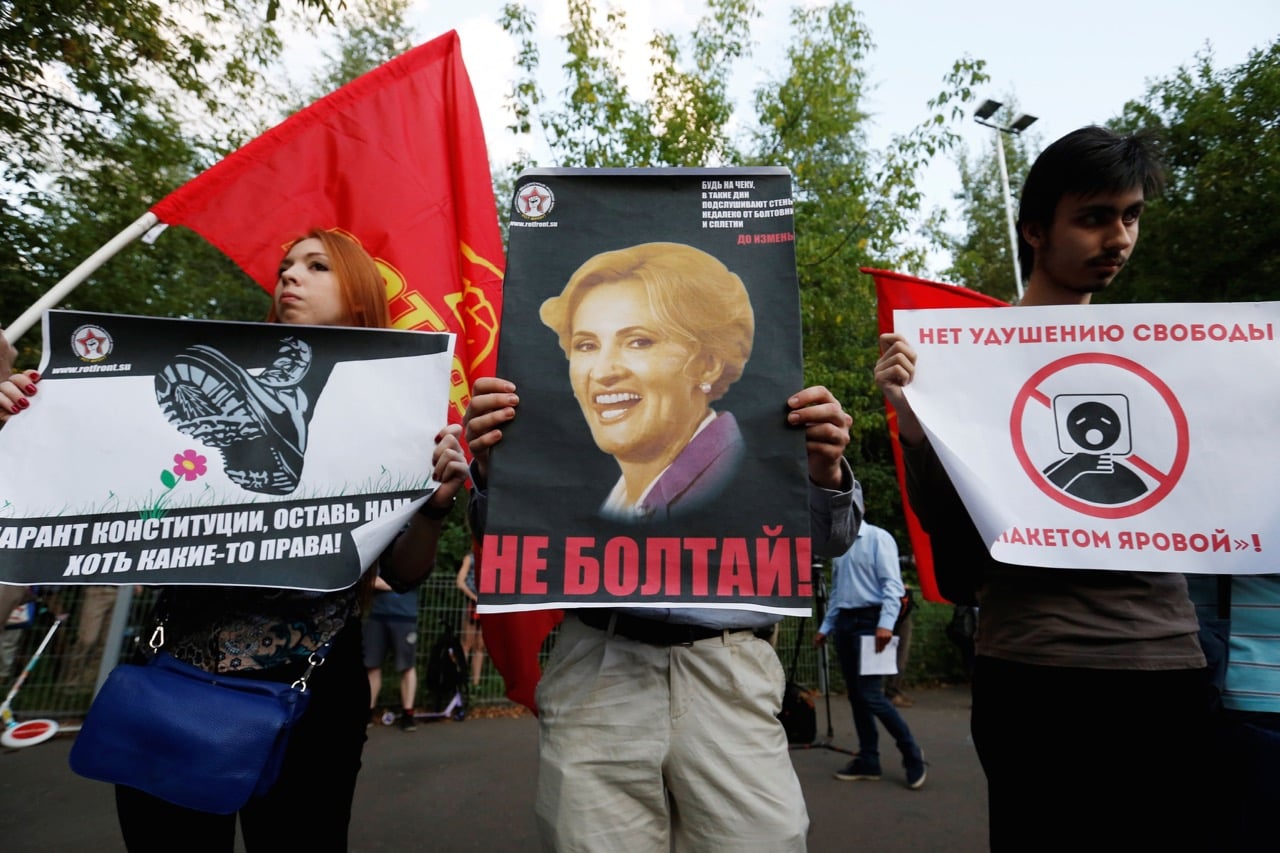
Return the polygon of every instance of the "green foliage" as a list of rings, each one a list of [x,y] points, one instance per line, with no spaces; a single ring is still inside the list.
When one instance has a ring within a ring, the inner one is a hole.
[[[64,144],[31,153],[30,162],[41,165],[38,184],[9,183],[0,214],[0,318],[15,318],[46,290],[161,198],[282,117],[278,112],[260,117],[255,106],[281,44],[273,30],[257,19],[256,4],[209,3],[197,4],[211,30],[201,38],[225,47],[216,58],[210,47],[208,67],[222,76],[190,87],[182,76],[165,82],[159,75],[136,75],[155,84],[116,92],[130,101],[108,120],[84,123],[58,137]],[[260,321],[270,305],[266,294],[223,255],[191,231],[170,228],[154,246],[133,243],[60,304],[64,308],[119,313]],[[412,40],[404,19],[408,0],[365,0],[343,17],[346,28],[328,68],[316,76],[298,108],[405,50]],[[37,361],[40,343],[36,333],[21,340],[22,363]],[[163,40],[177,37],[164,28],[174,23],[161,15],[153,30],[136,37]],[[329,13],[329,4],[299,0],[297,7]],[[89,62],[79,74],[109,72]],[[62,19],[52,12],[47,27],[63,26]],[[130,4],[122,22],[143,7]],[[221,121],[220,115],[236,115],[237,122]],[[167,58],[178,49],[165,41]],[[0,72],[0,94],[6,83]]]
[[[1121,282],[1095,298],[1100,302],[1198,302],[1275,300],[1280,292],[1280,248],[1271,219],[1280,203],[1280,38],[1266,48],[1253,51],[1241,65],[1215,70],[1212,54],[1206,52],[1168,78],[1151,83],[1144,97],[1129,102],[1114,126],[1120,129],[1155,128],[1164,139],[1170,182],[1162,199],[1151,202],[1143,215],[1141,239]]]
[[[652,96],[646,99],[633,96],[622,77],[621,35],[627,30],[625,12],[608,5],[601,19],[590,0],[568,0],[569,30],[561,38],[568,58],[563,65],[566,79],[559,106],[553,106],[536,80],[541,57],[534,41],[535,17],[527,7],[513,3],[505,7],[499,23],[518,42],[517,63],[520,73],[507,104],[513,119],[510,129],[519,134],[531,133],[536,123],[559,164],[593,167],[701,165],[732,160],[726,128],[733,111],[726,89],[732,63],[747,53],[750,21],[758,15],[754,0],[707,0],[707,12],[687,39],[657,32],[649,42]],[[524,157],[512,166],[516,173],[532,163]]]
[[[167,193],[204,168],[203,153],[184,137],[172,110],[161,102],[125,118],[114,134],[101,140],[96,158],[82,162],[78,171],[53,180],[45,193],[28,195],[24,214],[6,223],[6,239],[0,243],[0,317],[15,318],[45,291]],[[59,304],[62,308],[117,313],[247,320],[262,320],[269,305],[265,294],[228,259],[201,238],[184,229],[170,229],[155,247],[133,243]],[[22,339],[20,364],[37,362],[40,345],[38,329]]]
[[[789,46],[777,76],[755,91],[752,122],[736,121],[725,85],[749,51],[751,24],[759,14],[752,0],[707,0],[704,17],[686,38],[658,31],[649,41],[650,75],[645,99],[629,90],[621,72],[620,37],[626,26],[625,13],[609,7],[601,18],[585,0],[568,0],[570,29],[562,37],[566,86],[554,104],[536,81],[542,58],[533,40],[535,18],[524,5],[507,5],[500,23],[517,40],[520,75],[508,99],[515,134],[542,133],[557,166],[642,166],[783,165],[792,170],[796,217],[796,248],[805,334],[806,382],[830,387],[854,418],[850,458],[866,490],[870,512],[901,537],[904,530],[881,397],[871,378],[877,343],[871,281],[859,272],[861,265],[919,268],[923,251],[907,239],[923,206],[916,179],[930,159],[956,144],[951,123],[985,77],[981,61],[958,59],[920,126],[894,139],[883,151],[872,150],[866,139],[866,63],[874,44],[860,12],[849,2],[795,9],[791,14]],[[532,164],[527,155],[511,166],[513,173]]]
[[[297,111],[410,49],[414,43],[414,33],[405,18],[412,0],[359,0],[354,11],[343,19],[343,34],[336,54],[325,54],[326,65],[323,71],[314,78],[308,89],[299,95],[292,111]]]

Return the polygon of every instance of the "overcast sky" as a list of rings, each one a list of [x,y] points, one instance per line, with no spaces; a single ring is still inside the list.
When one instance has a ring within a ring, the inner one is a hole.
[[[980,95],[999,99],[1012,91],[1023,110],[1040,117],[1032,131],[1042,145],[1082,125],[1102,122],[1118,114],[1125,101],[1141,96],[1148,81],[1170,75],[1209,44],[1217,67],[1239,64],[1253,48],[1264,47],[1280,35],[1280,2],[1273,0],[1078,0],[1068,3],[1029,3],[1024,0],[865,0],[859,4],[876,46],[869,59],[869,77],[875,87],[866,106],[875,118],[870,139],[875,146],[909,130],[928,115],[926,101],[940,90],[942,78],[962,54],[986,60],[991,81]],[[508,163],[521,143],[507,131],[502,105],[513,76],[514,46],[496,24],[503,0],[419,0],[409,18],[423,40],[457,28],[484,120],[491,161]],[[764,16],[753,28],[753,59],[742,64],[734,85],[744,120],[748,120],[752,87],[777,70],[789,38],[787,16],[796,2],[761,0]],[[616,5],[626,8],[630,31],[627,55],[635,70],[632,87],[643,87],[647,39],[655,27],[678,33],[688,32],[704,10],[701,0],[630,1]],[[565,24],[564,0],[536,0],[528,4],[538,13],[546,91],[556,97],[562,85],[558,67],[564,58],[555,39]],[[931,170],[924,182],[928,207],[948,205],[959,184],[953,164],[944,161]],[[959,128],[970,150],[991,145],[992,132],[967,121]]]

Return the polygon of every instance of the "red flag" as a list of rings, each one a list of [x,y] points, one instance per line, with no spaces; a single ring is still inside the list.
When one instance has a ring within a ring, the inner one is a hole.
[[[504,258],[482,126],[455,32],[451,31],[373,70],[285,120],[160,201],[152,210],[162,222],[190,227],[218,247],[268,291],[273,290],[285,245],[309,228],[339,229],[355,237],[378,262],[386,281],[391,319],[396,328],[457,332],[450,417],[460,421],[475,377],[494,374]]]
[[[893,331],[893,312],[897,309],[966,308],[999,307],[1007,304],[993,297],[962,287],[935,282],[897,273],[869,268],[860,268],[863,272],[872,276],[876,286],[878,327],[881,334]],[[928,534],[924,531],[907,498],[902,452],[898,437],[897,415],[886,403],[889,430],[893,439],[891,443],[909,536],[921,586],[922,596],[929,601],[947,601],[940,594],[935,580],[932,553]]]

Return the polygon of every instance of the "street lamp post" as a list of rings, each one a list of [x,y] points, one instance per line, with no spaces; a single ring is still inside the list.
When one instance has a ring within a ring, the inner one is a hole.
[[[1018,244],[1005,153],[1001,134],[1018,135],[1036,121],[1037,117],[1022,112],[1007,126],[994,123],[989,119],[1003,106],[1001,102],[987,99],[975,110],[974,118],[977,123],[994,130],[1000,176],[1010,242],[1016,294],[1020,302],[1023,295],[1023,286],[1018,257]]]

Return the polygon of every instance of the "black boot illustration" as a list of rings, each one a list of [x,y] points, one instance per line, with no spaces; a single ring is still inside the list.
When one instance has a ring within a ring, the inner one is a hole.
[[[219,351],[204,345],[191,346],[174,357],[155,377],[156,398],[165,416],[183,433],[222,452],[226,476],[242,487],[253,492],[280,495],[291,493],[300,483],[312,405],[301,385],[312,365],[312,349],[306,342],[291,337],[283,340],[274,361],[256,377]]]

